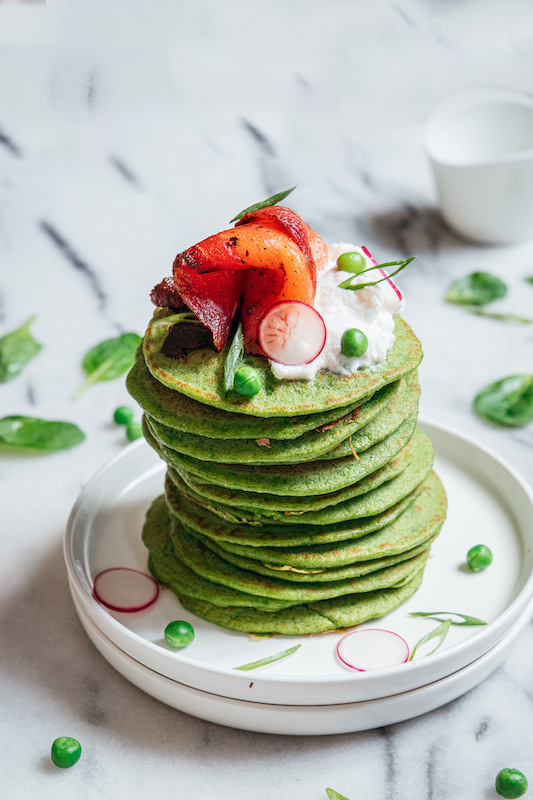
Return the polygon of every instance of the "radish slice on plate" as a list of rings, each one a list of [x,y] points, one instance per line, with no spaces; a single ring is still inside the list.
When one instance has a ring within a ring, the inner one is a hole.
[[[111,610],[126,613],[131,613],[143,610],[153,604],[159,595],[159,585],[152,576],[129,568],[118,567],[104,570],[97,574],[94,580],[93,593],[96,600]]]
[[[350,633],[341,638],[337,645],[337,654],[341,661],[347,666],[358,671],[363,671],[391,667],[409,661],[409,647],[402,637],[391,631],[380,629],[365,629]]]
[[[322,316],[311,306],[301,301],[280,301],[269,308],[260,321],[258,327],[258,340],[261,348],[266,356],[272,360],[285,365],[293,365],[306,364],[314,360],[323,350],[326,340],[326,327]]]
[[[403,301],[403,297],[401,292],[392,279],[388,278],[387,282],[393,290],[396,296],[394,300],[401,303]],[[363,251],[372,262],[373,264],[377,266],[377,262],[376,261],[365,246],[361,246]],[[384,269],[380,268],[379,271],[384,277],[388,277],[387,273]]]

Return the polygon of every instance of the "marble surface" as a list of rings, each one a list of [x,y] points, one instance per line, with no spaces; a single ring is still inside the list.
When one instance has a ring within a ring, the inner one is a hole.
[[[241,2],[142,0],[48,2],[45,25],[35,22],[44,4],[25,4],[22,19],[13,0],[0,0],[0,335],[35,314],[34,332],[44,349],[19,378],[0,387],[0,414],[27,414],[76,422],[87,434],[86,442],[71,450],[41,457],[0,452],[2,560],[0,589],[1,785],[4,798],[141,798],[147,796],[323,800],[328,785],[350,798],[401,800],[492,799],[494,774],[504,765],[520,768],[533,779],[533,626],[527,625],[502,666],[471,692],[440,709],[410,721],[363,733],[301,738],[243,732],[205,722],[169,708],[136,689],[109,666],[84,635],[70,599],[62,553],[63,533],[74,500],[96,469],[126,446],[124,432],[112,423],[113,408],[129,401],[122,379],[95,386],[77,401],[71,398],[82,381],[81,356],[90,346],[121,331],[142,331],[151,312],[149,289],[168,273],[175,253],[224,226],[239,208],[297,183],[291,204],[326,240],[364,242],[381,261],[417,253],[400,283],[408,299],[405,314],[424,344],[421,413],[469,434],[507,459],[526,481],[533,484],[533,427],[505,430],[486,425],[472,414],[472,396],[488,381],[531,369],[532,327],[473,317],[442,300],[450,281],[481,267],[506,279],[510,291],[500,308],[531,316],[533,289],[522,278],[533,273],[533,243],[494,248],[465,243],[448,230],[439,217],[431,174],[421,146],[421,127],[427,111],[451,90],[486,83],[533,92],[530,3],[477,0],[330,0],[272,0],[261,5]],[[83,759],[72,770],[58,771],[49,760],[49,744],[59,735],[73,735],[83,743]]]

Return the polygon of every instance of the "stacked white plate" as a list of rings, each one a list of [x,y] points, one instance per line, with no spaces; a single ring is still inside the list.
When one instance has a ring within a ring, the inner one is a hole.
[[[345,667],[335,655],[340,632],[305,637],[281,636],[260,639],[217,627],[185,611],[172,593],[163,589],[156,603],[142,613],[122,614],[108,611],[93,598],[93,577],[103,569],[120,566],[147,571],[147,553],[140,536],[146,508],[163,489],[165,466],[142,440],[134,443],[97,473],[85,488],[71,513],[65,540],[65,556],[71,592],[81,623],[98,650],[127,680],[168,705],[212,722],[259,732],[309,735],[360,731],[405,720],[441,706],[464,693],[488,676],[506,657],[508,650],[533,613],[533,494],[522,479],[496,455],[472,441],[432,422],[419,422],[435,445],[435,467],[445,486],[449,502],[448,517],[428,562],[422,587],[413,598],[385,618],[362,626],[386,628],[403,636],[411,647],[438,624],[435,620],[410,617],[409,612],[457,612],[486,620],[486,626],[452,626],[442,646],[432,655],[388,669],[360,672]],[[178,619],[188,620],[196,630],[193,643],[182,650],[171,650],[162,636],[168,622]],[[489,569],[474,574],[464,566],[468,548],[483,543],[492,550],[494,559]],[[302,646],[290,657],[254,671],[239,671],[234,668],[276,653],[297,643]]]

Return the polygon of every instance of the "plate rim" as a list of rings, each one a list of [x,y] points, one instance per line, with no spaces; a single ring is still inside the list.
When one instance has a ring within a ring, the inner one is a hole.
[[[159,645],[144,638],[114,618],[90,595],[80,579],[74,561],[71,545],[75,530],[77,516],[87,494],[107,473],[138,450],[150,447],[141,439],[132,443],[103,464],[85,484],[70,513],[64,538],[64,556],[70,585],[71,579],[91,607],[93,620],[101,630],[98,619],[108,628],[115,629],[138,647],[165,663],[174,671],[180,663],[184,669],[195,670],[199,673],[242,684],[243,689],[248,686],[248,676],[227,667],[216,667],[188,656],[184,653],[167,651]],[[461,651],[471,648],[476,651],[488,640],[487,650],[504,636],[505,631],[521,613],[533,596],[533,568],[519,593],[500,614],[472,637],[452,645],[427,659],[409,663],[410,684],[421,678],[419,685],[433,681],[437,672],[442,678],[442,669],[446,670],[449,663],[454,661]],[[310,687],[329,685],[340,687],[356,685],[363,691],[376,684],[387,683],[408,672],[403,665],[372,672],[358,673],[356,683],[351,672],[345,674],[295,675],[257,674],[253,680],[260,685],[273,688],[284,685],[297,686],[304,684]],[[417,424],[432,438],[432,432],[461,441],[486,456],[505,470],[524,495],[533,515],[533,492],[521,474],[494,450],[469,435],[434,420],[421,416]],[[165,464],[161,461],[146,473],[143,479],[155,472],[165,473]],[[494,629],[501,630],[501,636],[493,638]],[[446,674],[456,671],[456,666]],[[480,656],[478,651],[472,660]],[[406,689],[399,688],[397,694]]]

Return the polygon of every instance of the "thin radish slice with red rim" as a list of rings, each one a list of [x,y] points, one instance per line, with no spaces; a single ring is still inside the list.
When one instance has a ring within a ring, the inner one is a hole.
[[[154,603],[159,594],[159,585],[152,576],[130,568],[118,567],[104,570],[97,574],[94,580],[93,591],[95,599],[110,610],[127,613],[131,613],[144,610]]]
[[[388,278],[387,283],[391,286],[395,293],[399,302],[403,302],[403,297],[401,292],[392,279]],[[377,262],[376,261],[365,246],[361,246],[363,251],[372,262],[373,264],[377,266]],[[384,269],[380,268],[379,271],[384,277],[388,277],[387,273]]]
[[[408,661],[409,657],[409,648],[405,640],[397,634],[391,631],[380,629],[365,629],[352,632],[341,638],[337,644],[337,653],[340,660],[347,666],[358,671],[364,671],[392,667]]]
[[[311,306],[301,301],[280,301],[269,308],[267,312],[262,317],[258,326],[258,341],[265,355],[273,361],[286,365],[296,365],[310,363],[320,354],[324,347],[326,340],[326,325],[321,315]]]

